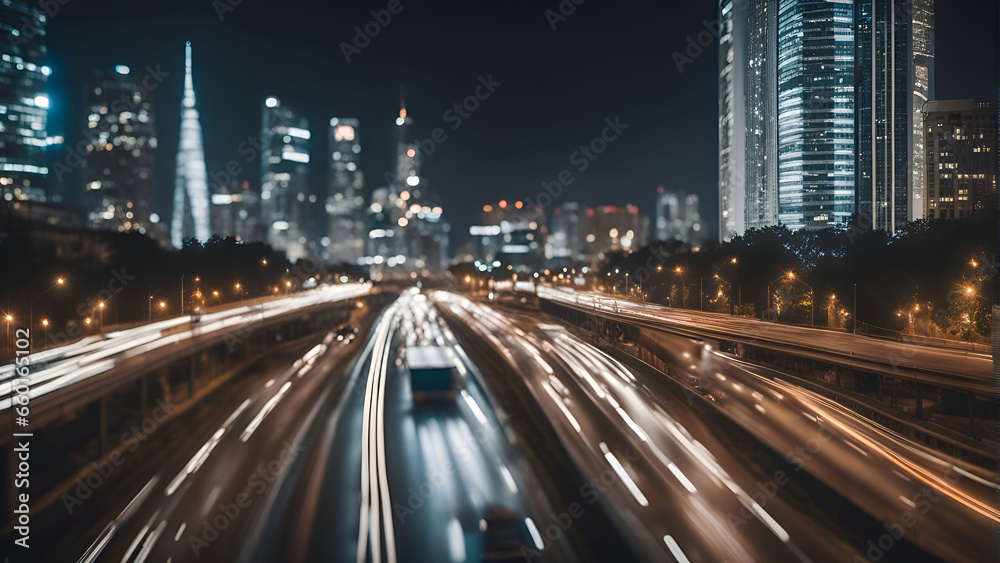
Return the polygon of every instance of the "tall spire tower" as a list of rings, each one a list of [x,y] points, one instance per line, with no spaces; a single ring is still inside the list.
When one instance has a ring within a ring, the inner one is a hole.
[[[201,127],[193,88],[191,42],[186,42],[185,76],[179,146],[177,156],[171,238],[172,244],[179,249],[184,239],[193,237],[201,241],[206,241],[211,236],[209,202],[207,175]]]

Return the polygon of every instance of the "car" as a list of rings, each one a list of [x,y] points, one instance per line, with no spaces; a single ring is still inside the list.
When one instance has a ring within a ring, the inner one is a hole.
[[[529,561],[535,553],[534,544],[530,537],[524,518],[512,508],[505,506],[494,506],[487,508],[480,522],[479,528],[483,535],[483,549],[481,561],[485,563],[508,563]]]

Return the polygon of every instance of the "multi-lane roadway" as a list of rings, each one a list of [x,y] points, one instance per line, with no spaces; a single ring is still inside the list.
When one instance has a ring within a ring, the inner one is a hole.
[[[539,312],[489,305],[443,291],[423,293],[411,288],[384,309],[293,348],[277,350],[206,399],[213,406],[175,417],[133,455],[145,460],[132,475],[110,474],[85,507],[86,520],[70,518],[52,547],[85,561],[418,561],[594,561],[604,544],[620,545],[619,560],[682,561],[992,560],[998,556],[991,536],[1000,524],[993,475],[910,441],[826,399],[686,337],[673,337],[663,360],[672,366],[671,377]],[[68,392],[85,380],[77,371],[173,346],[170,335],[222,329],[266,313],[256,307],[191,322],[170,321],[82,342],[44,357],[49,381]],[[431,347],[443,351],[452,367],[451,393],[425,400],[415,398],[408,352]],[[361,287],[301,299],[300,308],[369,291]],[[595,514],[612,525],[594,531]],[[627,302],[601,304],[614,310],[635,305]],[[640,307],[627,314],[655,314]]]

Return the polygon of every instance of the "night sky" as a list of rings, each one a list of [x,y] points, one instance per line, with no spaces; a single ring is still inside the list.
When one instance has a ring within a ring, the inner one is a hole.
[[[183,72],[184,40],[193,41],[195,86],[202,117],[209,173],[221,170],[234,158],[244,169],[244,178],[258,185],[259,161],[247,163],[237,147],[260,132],[262,98],[273,93],[308,117],[312,132],[312,192],[325,197],[327,124],[332,116],[360,118],[366,188],[381,186],[393,152],[391,144],[401,85],[419,138],[441,126],[449,136],[427,160],[422,171],[453,227],[453,248],[461,243],[484,202],[537,196],[543,181],[552,181],[566,168],[576,178],[557,201],[580,201],[593,205],[634,203],[651,215],[657,185],[699,194],[710,233],[717,230],[717,40],[679,73],[671,54],[683,51],[717,16],[717,2],[632,2],[582,1],[568,17],[551,27],[545,10],[559,11],[559,2],[474,2],[401,0],[402,9],[348,64],[339,43],[354,41],[355,30],[373,19],[369,11],[385,9],[389,1],[322,2],[243,0],[220,20],[211,0],[155,2],[74,0],[61,7],[48,28],[51,109],[49,134],[65,134],[68,145],[76,145],[86,121],[83,105],[84,84],[94,68],[125,64],[140,74],[148,64],[171,73],[154,93],[158,140],[155,211],[169,220]],[[937,5],[937,98],[997,97],[997,0],[938,0]],[[582,173],[570,160],[572,153],[601,133],[606,118],[616,118],[629,127]],[[443,112],[475,91],[479,76],[490,76],[502,85],[454,131]],[[83,191],[78,173],[53,189],[69,203],[79,202]]]

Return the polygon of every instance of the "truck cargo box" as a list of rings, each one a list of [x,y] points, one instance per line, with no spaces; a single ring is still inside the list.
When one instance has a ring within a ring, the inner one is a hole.
[[[414,400],[418,402],[430,400],[454,401],[454,383],[455,361],[447,352],[447,347],[425,346],[423,347],[407,347],[405,355],[411,378],[411,388]]]

